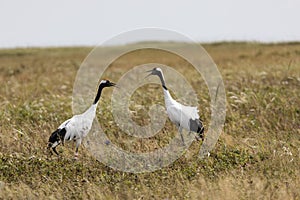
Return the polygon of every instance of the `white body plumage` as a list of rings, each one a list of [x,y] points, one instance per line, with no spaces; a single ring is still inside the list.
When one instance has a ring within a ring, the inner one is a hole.
[[[96,114],[96,111],[98,103],[94,104],[88,109],[83,113],[78,115],[74,115],[71,119],[66,120],[65,122],[60,125],[58,129],[63,129],[63,127],[66,131],[66,133],[64,137],[64,142],[67,141],[72,141],[72,140],[76,141],[76,146],[79,146],[81,143],[83,138],[86,137],[90,130],[94,119]]]
[[[190,124],[190,120],[194,120],[199,119],[198,111],[197,107],[192,107],[183,105],[174,100],[170,94],[168,90],[162,89],[164,90],[164,94],[165,104],[168,116],[171,121],[178,126],[178,129],[180,127],[188,131],[192,131],[191,128]]]

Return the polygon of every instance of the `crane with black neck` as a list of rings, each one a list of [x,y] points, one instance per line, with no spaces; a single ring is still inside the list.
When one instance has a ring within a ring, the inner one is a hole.
[[[116,86],[116,84],[111,82],[108,80],[102,80],[99,85],[98,89],[97,94],[92,105],[84,112],[81,114],[75,115],[71,118],[65,121],[53,132],[49,138],[48,143],[48,149],[52,148],[53,151],[58,157],[59,155],[56,149],[56,147],[62,142],[63,146],[65,141],[73,141],[76,143],[76,147],[74,159],[78,159],[78,149],[84,137],[86,137],[90,130],[94,119],[96,115],[96,111],[99,100],[100,99],[102,90],[106,87]]]

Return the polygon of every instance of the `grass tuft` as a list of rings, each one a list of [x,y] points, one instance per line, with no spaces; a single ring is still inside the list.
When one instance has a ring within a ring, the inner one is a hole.
[[[91,49],[87,48],[44,48],[0,50],[0,79],[4,86],[0,88],[0,199],[173,199],[299,199],[300,171],[300,95],[299,91],[300,81],[300,43],[263,44],[255,43],[225,43],[209,44],[203,45],[219,67],[226,88],[227,102],[227,114],[223,132],[216,146],[207,159],[199,160],[198,153],[201,143],[193,142],[184,155],[169,166],[155,172],[135,174],[116,171],[95,160],[85,148],[81,147],[78,161],[72,160],[74,145],[70,143],[58,148],[63,158],[51,157],[45,149],[49,135],[62,122],[72,116],[71,104],[72,88],[78,68]],[[165,52],[145,51],[140,50],[122,56],[112,64],[105,76],[115,81],[133,66],[153,61],[169,65],[184,74],[198,94],[199,106],[206,127],[210,121],[210,112],[208,91],[201,77],[196,77],[194,71],[186,61]],[[102,127],[112,142],[125,150],[133,152],[148,152],[167,145],[176,132],[174,125],[168,120],[163,130],[150,139],[137,139],[119,130],[115,123],[111,112],[110,91],[105,91],[97,112],[98,118]],[[140,125],[150,124],[149,110],[152,104],[164,105],[162,93],[160,87],[146,85],[136,91],[131,98],[130,110],[134,121]],[[114,49],[108,48],[108,52]]]

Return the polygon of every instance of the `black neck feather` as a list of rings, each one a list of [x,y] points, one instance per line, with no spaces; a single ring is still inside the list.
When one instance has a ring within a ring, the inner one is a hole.
[[[158,75],[161,81],[162,87],[166,90],[168,90],[165,84],[164,78],[162,74],[163,73],[159,73]]]
[[[95,104],[99,101],[101,94],[103,87],[104,89],[103,85],[100,84],[98,89],[97,94],[94,100],[94,103],[92,104]]]

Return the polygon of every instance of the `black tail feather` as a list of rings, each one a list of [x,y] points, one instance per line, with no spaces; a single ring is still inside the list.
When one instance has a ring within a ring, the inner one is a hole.
[[[202,121],[200,119],[196,119],[194,120],[190,119],[190,131],[195,132],[199,135],[197,136],[203,140],[204,136],[204,127]]]

